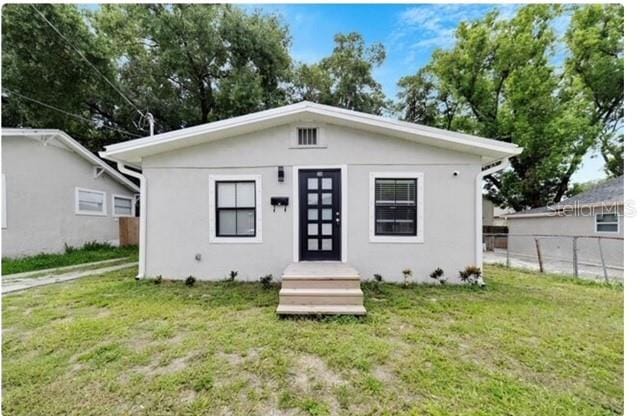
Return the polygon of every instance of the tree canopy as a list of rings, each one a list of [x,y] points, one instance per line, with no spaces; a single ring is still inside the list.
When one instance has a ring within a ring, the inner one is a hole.
[[[558,201],[570,191],[570,181],[590,149],[601,152],[609,175],[622,175],[624,162],[624,60],[623,7],[618,5],[591,5],[569,6],[541,4],[520,7],[513,18],[503,18],[496,10],[475,21],[461,22],[455,33],[455,44],[447,50],[437,50],[418,72],[400,79],[398,99],[394,104],[384,96],[381,84],[374,78],[374,70],[383,64],[387,55],[382,43],[367,44],[360,33],[336,33],[332,53],[315,63],[294,63],[290,52],[291,40],[287,26],[274,15],[248,11],[231,5],[161,5],[157,4],[103,5],[94,12],[71,5],[9,4],[2,8],[2,117],[4,126],[61,128],[95,152],[105,145],[145,135],[144,113],[154,114],[158,133],[306,100],[379,115],[393,109],[405,120],[451,130],[471,133],[520,145],[525,152],[511,159],[512,169],[487,177],[486,189],[493,202],[519,210]],[[572,19],[565,33],[556,33],[555,24],[562,13],[570,13]]]
[[[560,68],[552,62],[560,40],[553,27],[553,22],[563,10],[559,5],[528,5],[520,8],[512,19],[503,19],[495,11],[476,21],[461,23],[456,32],[454,46],[448,50],[439,50],[434,53],[431,61],[415,75],[400,80],[399,108],[403,117],[409,121],[431,123],[439,127],[450,128],[520,145],[524,150],[520,156],[511,158],[512,169],[488,176],[485,187],[491,200],[503,206],[509,206],[517,210],[540,206],[559,201],[568,191],[571,177],[580,166],[588,150],[599,141],[611,137],[603,134],[603,122],[594,99],[600,86],[594,78],[590,82],[594,87],[586,87],[589,83],[577,78],[581,71],[575,69],[575,55],[568,55]],[[622,95],[621,87],[613,80],[606,85],[618,91],[603,99],[610,110]],[[570,32],[582,15],[574,13]],[[580,13],[591,6],[582,6]]]

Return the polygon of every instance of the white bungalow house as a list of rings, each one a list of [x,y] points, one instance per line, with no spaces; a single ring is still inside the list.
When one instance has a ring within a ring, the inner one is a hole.
[[[403,269],[411,269],[413,282],[429,281],[429,273],[440,266],[452,282],[463,267],[482,264],[482,206],[481,183],[484,175],[504,168],[509,157],[519,154],[522,149],[511,144],[308,102],[300,103],[108,146],[100,155],[116,162],[122,172],[138,176],[141,182],[141,205],[139,277],[185,278],[190,275],[203,280],[224,279],[232,269],[239,272],[238,279],[255,280],[264,275],[283,276],[279,313],[364,313],[359,281],[380,273],[386,281],[403,281]]]
[[[118,244],[118,217],[135,215],[135,197],[139,190],[137,186],[98,157],[85,148],[63,131],[50,129],[36,129],[2,128],[2,256],[10,257],[62,251],[66,245],[77,247],[92,241]]]

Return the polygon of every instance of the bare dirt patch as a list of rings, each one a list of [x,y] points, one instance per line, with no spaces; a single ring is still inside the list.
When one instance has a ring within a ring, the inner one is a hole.
[[[381,365],[374,368],[372,372],[373,376],[381,382],[386,383],[395,382],[396,376],[393,371],[389,368],[385,366]]]
[[[344,383],[344,380],[336,373],[327,367],[326,364],[320,357],[306,354],[299,357],[296,365],[294,368],[295,373],[294,380],[297,387],[301,390],[308,393],[312,390],[313,385],[319,383],[330,386],[336,386]]]

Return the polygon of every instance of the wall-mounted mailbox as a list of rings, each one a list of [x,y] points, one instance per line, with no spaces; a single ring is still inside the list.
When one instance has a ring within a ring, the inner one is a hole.
[[[278,207],[284,207],[285,212],[287,207],[289,203],[289,198],[287,197],[271,197],[271,204],[273,207],[274,213],[277,206]]]

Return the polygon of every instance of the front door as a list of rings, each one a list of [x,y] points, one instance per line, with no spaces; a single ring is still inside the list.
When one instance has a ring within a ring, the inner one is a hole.
[[[339,169],[329,169],[317,170],[299,170],[300,222],[300,260],[341,260],[341,234],[340,230],[341,184],[341,174]]]

